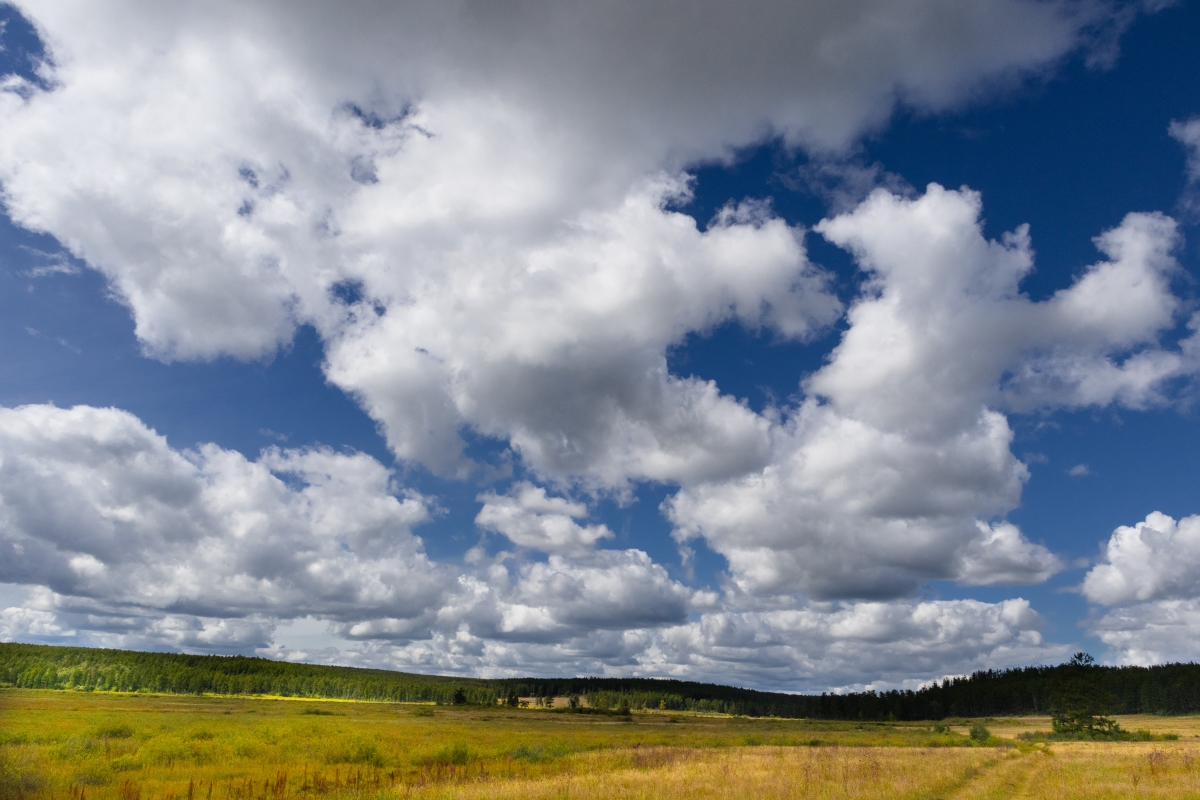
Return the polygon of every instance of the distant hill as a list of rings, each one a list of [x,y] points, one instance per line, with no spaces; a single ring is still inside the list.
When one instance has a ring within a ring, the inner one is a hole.
[[[1046,713],[1066,682],[1081,669],[1088,670],[1089,682],[1111,698],[1111,713],[1200,713],[1200,665],[1192,663],[1149,667],[1045,666],[979,672],[967,677],[946,680],[919,690],[810,695],[765,692],[715,684],[646,678],[544,678],[478,679],[294,663],[239,656],[208,656],[6,643],[0,643],[0,687],[67,689],[86,691],[141,691],[178,694],[259,695],[400,702],[420,702],[494,704],[510,696],[531,697],[582,696],[592,708],[616,708],[623,700],[631,707],[799,718],[933,720],[951,716],[984,716]]]

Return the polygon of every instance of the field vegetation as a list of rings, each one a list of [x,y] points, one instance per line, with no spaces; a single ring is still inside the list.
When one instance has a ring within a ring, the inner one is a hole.
[[[1051,728],[1052,718],[953,719],[935,723],[835,721],[737,717],[666,711],[586,713],[564,708],[414,704],[0,689],[0,800],[340,800],[344,798],[443,798],[756,797],[869,798],[986,797],[1075,798],[1200,796],[1200,719],[1182,716],[1117,718],[1124,729],[1149,731],[1146,742],[1028,742],[1017,735]]]

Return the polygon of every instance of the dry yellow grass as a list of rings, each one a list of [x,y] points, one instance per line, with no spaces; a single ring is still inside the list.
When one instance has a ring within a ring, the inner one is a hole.
[[[528,709],[440,708],[383,704],[101,694],[0,689],[0,800],[326,800],[384,798],[740,798],[1031,798],[1200,797],[1200,717],[1120,718],[1123,727],[1180,734],[1178,742],[1029,745],[1012,740],[1018,732],[1048,728],[1048,720],[1032,718],[986,720],[1006,746],[970,747],[964,736],[934,733],[928,723],[866,723],[743,719],[661,714],[634,715],[633,720]]]
[[[653,798],[689,800],[805,798],[945,798],[949,800],[1094,800],[1122,798],[1200,798],[1200,759],[1194,746],[1171,743],[1072,744],[1057,744],[1047,749],[937,750],[918,748],[754,748],[688,753],[663,766],[613,768],[602,759],[584,759],[577,771],[547,779],[441,785],[406,790],[401,796],[445,800],[573,798],[577,800],[608,798]]]
[[[548,779],[417,787],[400,796],[444,800],[575,798],[648,798],[700,800],[736,799],[774,800],[786,798],[893,798],[897,800],[940,796],[953,791],[1005,756],[996,749],[860,748],[794,748],[760,747],[702,751],[663,751],[644,754],[644,763],[618,767],[612,762],[626,759],[609,755],[584,757],[571,772]]]

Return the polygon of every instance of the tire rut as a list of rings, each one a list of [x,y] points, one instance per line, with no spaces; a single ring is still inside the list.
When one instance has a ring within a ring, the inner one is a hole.
[[[1029,754],[1015,752],[999,759],[993,764],[977,773],[951,792],[943,796],[945,800],[1010,800],[1024,796],[1033,772],[1038,764]]]

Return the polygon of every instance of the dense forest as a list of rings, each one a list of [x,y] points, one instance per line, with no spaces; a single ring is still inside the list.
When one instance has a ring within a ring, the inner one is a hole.
[[[1104,713],[1200,713],[1200,664],[1172,664],[1149,667],[1112,667],[1072,664],[977,672],[971,676],[944,680],[918,690],[810,695],[772,693],[706,683],[640,678],[546,678],[478,679],[292,663],[238,656],[208,656],[0,643],[0,687],[227,695],[263,695],[403,702],[494,704],[515,698],[584,697],[590,709],[620,708],[707,711],[739,715],[874,720],[935,720],[950,716],[987,716],[1049,713],[1064,695],[1085,685],[1089,693],[1103,699]]]

